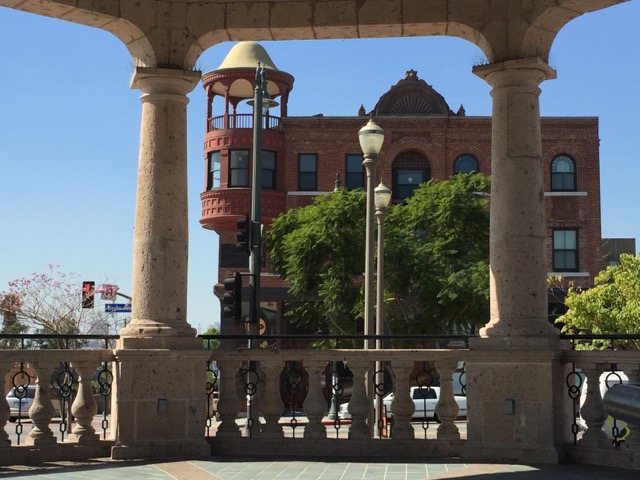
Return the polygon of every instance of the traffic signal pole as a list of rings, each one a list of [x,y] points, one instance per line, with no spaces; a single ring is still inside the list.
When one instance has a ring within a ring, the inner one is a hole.
[[[251,301],[249,331],[250,335],[259,335],[260,303],[260,277],[262,254],[261,227],[261,212],[262,170],[261,166],[262,150],[262,124],[263,90],[266,86],[266,73],[264,68],[259,65],[256,71],[256,85],[254,91],[253,118],[253,155],[252,162],[253,166],[252,175],[253,182],[251,220],[252,224],[251,233],[252,238],[248,239],[250,243],[250,281]],[[249,340],[249,348],[255,348],[258,340]]]

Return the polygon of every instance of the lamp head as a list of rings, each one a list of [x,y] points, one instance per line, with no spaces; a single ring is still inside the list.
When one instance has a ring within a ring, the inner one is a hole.
[[[359,130],[359,142],[364,155],[367,156],[378,155],[382,147],[384,139],[384,132],[371,118],[366,125]]]
[[[391,201],[392,192],[381,180],[380,184],[373,190],[375,194],[374,199],[376,209],[387,209]]]

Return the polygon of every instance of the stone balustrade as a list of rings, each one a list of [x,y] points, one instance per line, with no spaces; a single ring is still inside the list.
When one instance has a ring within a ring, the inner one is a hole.
[[[214,453],[227,453],[251,451],[282,455],[337,455],[352,447],[368,455],[381,454],[440,455],[459,456],[464,442],[455,422],[458,415],[458,406],[454,398],[453,373],[469,357],[469,350],[270,350],[212,351],[211,358],[219,369],[219,398],[217,408],[220,423],[209,434]],[[412,418],[414,403],[409,394],[411,385],[419,385],[426,389],[431,385],[440,387],[440,395],[435,409],[439,424],[431,420],[433,434],[429,438],[414,429]],[[337,418],[334,422],[327,421],[332,379],[331,368],[339,362],[347,366],[350,373],[350,399],[348,403],[349,420]],[[396,393],[385,418],[373,419],[375,399],[386,393],[383,386],[373,384],[375,361],[380,361],[384,366],[387,390],[393,388]],[[293,396],[302,388],[304,393],[290,402],[293,417],[284,417],[291,366],[298,370],[294,381]],[[255,390],[247,408],[248,422],[237,421],[243,405],[246,385]],[[286,436],[283,423],[294,427],[293,438]],[[338,435],[336,429],[349,432],[345,435]],[[256,382],[246,381],[250,376],[260,380]],[[252,428],[243,427],[247,422]]]
[[[212,395],[218,389],[217,420],[209,421],[205,432],[214,454],[254,454],[301,456],[340,456],[348,449],[350,455],[421,457],[460,457],[466,440],[459,430],[458,406],[454,396],[454,372],[479,361],[494,360],[496,353],[467,350],[259,350],[210,350],[208,369],[203,364],[203,390],[193,395]],[[118,360],[112,350],[0,350],[0,369],[6,379],[0,400],[0,457],[0,464],[102,457],[108,457],[116,439],[113,434],[103,435],[95,429],[116,432],[117,428],[106,415],[101,425],[96,425],[97,404],[94,397],[97,371],[106,375],[102,394],[109,395],[111,386],[111,369],[104,366]],[[619,382],[640,383],[640,351],[563,351],[561,364],[568,369],[563,400],[574,406],[575,417],[566,419],[566,430],[574,433],[563,448],[566,458],[572,462],[638,468],[640,459],[640,425],[627,425],[610,418],[604,407],[602,397],[607,387]],[[15,424],[9,422],[9,408],[6,399],[13,375],[23,372],[27,382],[36,386],[36,395],[27,420]],[[441,394],[435,409],[439,422],[411,421],[414,406],[409,394],[412,385],[439,385]],[[349,418],[326,421],[332,385],[337,396],[349,397]],[[73,390],[70,413],[74,419],[61,422],[52,404],[52,396],[65,389]],[[384,421],[373,417],[377,397],[390,389],[396,393]],[[245,409],[246,391],[252,394],[249,410],[253,425],[248,429],[240,413]],[[373,369],[376,362],[383,362],[385,375],[376,375]],[[386,390],[367,378],[385,378]],[[73,384],[62,381],[65,372],[73,371]],[[474,409],[473,392],[468,392],[469,410]],[[421,428],[426,422],[430,433],[422,435]],[[345,370],[349,372],[349,383],[343,383]],[[22,435],[19,443],[15,439],[18,429]],[[209,401],[209,417],[214,415]],[[338,372],[337,364],[346,367]],[[54,434],[56,424],[61,431]],[[552,419],[555,426],[561,419]]]
[[[0,350],[0,426],[0,464],[16,464],[33,462],[109,456],[113,440],[103,438],[93,425],[94,419],[98,411],[98,405],[94,396],[94,387],[106,397],[110,394],[112,376],[109,362],[116,360],[112,350]],[[10,410],[6,397],[11,387],[35,385],[35,396],[29,410],[14,424],[10,422]],[[100,427],[106,435],[109,426],[106,416]],[[57,438],[51,426],[58,429]],[[53,400],[58,404],[58,408],[54,408]]]
[[[563,360],[572,367],[566,380],[567,400],[573,402],[576,415],[572,420],[573,444],[567,446],[567,457],[573,462],[640,469],[640,425],[628,425],[611,417],[604,407],[603,396],[607,389],[619,383],[640,384],[640,351],[604,350],[602,351],[566,351]]]

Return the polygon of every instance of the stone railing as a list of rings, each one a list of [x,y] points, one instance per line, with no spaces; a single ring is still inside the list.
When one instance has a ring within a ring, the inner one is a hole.
[[[610,416],[603,403],[603,397],[607,389],[619,383],[640,384],[640,350],[615,350],[587,351],[567,351],[562,360],[570,367],[566,382],[568,402],[572,402],[576,414],[572,427],[573,443],[567,446],[567,456],[572,462],[640,469],[640,425],[628,425]]]
[[[57,460],[103,457],[109,456],[113,442],[107,433],[110,428],[107,417],[108,404],[107,399],[110,395],[112,378],[112,363],[115,359],[113,350],[0,350],[0,426],[0,464],[4,465]],[[12,388],[16,388],[18,398],[22,398],[19,406],[30,404],[28,411],[18,410],[18,418],[11,412],[6,396]],[[101,401],[105,418],[96,426],[101,432],[96,431],[94,424],[99,409],[96,397]],[[30,401],[28,393],[35,385],[35,397]]]
[[[217,367],[209,370],[219,381],[218,421],[210,425],[209,436],[214,454],[252,453],[270,455],[344,455],[346,447],[351,454],[406,456],[409,447],[412,456],[459,456],[464,443],[456,422],[459,410],[454,394],[454,374],[464,362],[469,350],[316,350],[248,350],[234,351],[212,350],[210,359]],[[427,436],[421,429],[430,422],[424,419],[416,430],[412,418],[414,403],[409,394],[412,384],[428,389],[429,385],[439,385],[440,394],[435,410],[439,423],[431,421],[431,435]],[[352,377],[348,410],[350,419],[327,420],[328,401],[327,390],[334,383],[341,394],[346,386],[329,373],[332,365],[346,365]],[[385,391],[384,385],[396,393],[387,415],[371,421],[374,413],[376,401]],[[238,420],[247,394],[249,398],[245,420]],[[286,399],[289,385],[293,385],[291,402]],[[376,362],[384,366],[378,374],[374,374]],[[283,416],[287,403],[291,406],[288,416]],[[393,425],[385,423],[393,414]],[[296,416],[296,411],[303,411],[303,417]],[[294,433],[285,432],[292,427]]]

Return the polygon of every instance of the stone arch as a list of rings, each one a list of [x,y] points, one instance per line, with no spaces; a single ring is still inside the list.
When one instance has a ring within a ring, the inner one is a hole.
[[[147,35],[138,26],[122,17],[116,3],[112,2],[100,8],[100,11],[91,11],[66,4],[73,4],[77,2],[69,2],[45,0],[31,0],[22,3],[17,10],[58,19],[107,31],[111,33],[123,43],[131,55],[136,66],[151,67],[157,66],[157,55]],[[0,0],[0,5],[7,4],[6,0]]]

